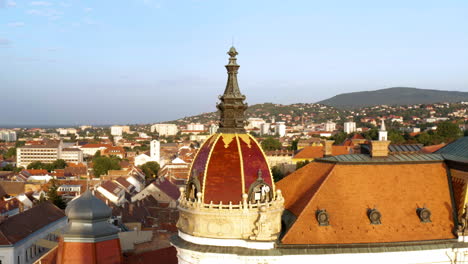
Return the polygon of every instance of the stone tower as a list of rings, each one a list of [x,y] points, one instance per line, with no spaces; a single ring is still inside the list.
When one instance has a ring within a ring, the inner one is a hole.
[[[178,207],[179,211],[178,235],[172,238],[172,244],[177,248],[179,264],[206,263],[237,263],[235,259],[227,259],[220,254],[209,254],[206,250],[213,246],[221,246],[234,249],[239,248],[262,250],[266,251],[273,248],[281,230],[281,218],[284,207],[284,200],[280,190],[276,190],[272,175],[266,157],[257,141],[244,130],[245,111],[248,107],[244,102],[245,96],[240,93],[237,78],[237,71],[239,66],[236,62],[237,51],[233,46],[229,51],[229,62],[226,66],[228,73],[228,80],[226,88],[217,106],[220,112],[220,127],[217,133],[208,138],[200,148],[190,170],[190,175],[185,188],[181,188],[181,194]]]

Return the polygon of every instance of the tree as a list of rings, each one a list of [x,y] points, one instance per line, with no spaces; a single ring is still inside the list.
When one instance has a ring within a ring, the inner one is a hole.
[[[100,157],[95,157],[93,160],[93,167],[94,175],[97,177],[107,174],[109,170],[119,170],[120,168],[120,164],[119,166],[120,159],[114,156],[113,157],[99,156]]]
[[[30,163],[27,167],[27,169],[43,169],[45,168],[45,164],[39,161],[37,161]]]
[[[331,137],[332,140],[335,140],[334,145],[338,145],[343,143],[346,139],[348,136],[348,134],[343,132],[340,132],[336,134]]]
[[[62,198],[57,192],[58,187],[57,182],[55,179],[51,179],[53,180],[50,180],[49,184],[51,184],[47,193],[48,200],[50,201],[59,208],[61,209],[65,209],[66,205],[66,204]]]
[[[151,161],[150,162],[146,162],[146,163],[140,166],[140,168],[145,174],[147,179],[156,177],[160,168],[159,162]]]
[[[430,135],[428,133],[424,132],[421,133],[416,136],[417,143],[418,142],[426,146],[431,144],[432,139]]]
[[[464,131],[464,136],[468,136],[468,129]]]
[[[390,140],[392,144],[401,144],[405,142],[405,138],[397,131],[393,130],[390,130],[388,134],[388,140]]]
[[[298,161],[296,164],[296,170],[297,170],[305,166],[311,162],[308,160],[304,160],[306,161]]]
[[[5,153],[4,157],[8,159],[9,158],[16,156],[17,149],[15,148],[17,147],[12,147],[14,148],[9,148],[7,152]]]
[[[436,132],[442,139],[443,140],[447,142],[452,141],[459,138],[461,135],[461,131],[458,126],[457,124],[447,121],[438,124]]]
[[[260,143],[264,151],[268,151],[281,149],[282,146],[280,141],[279,140],[272,137],[268,137]]]
[[[58,159],[52,163],[52,166],[54,170],[57,169],[65,169],[63,168],[67,167],[67,162],[64,160],[62,159]]]
[[[282,179],[284,178],[284,174],[279,167],[280,166],[273,166],[271,169],[272,175],[275,182],[277,182]]]

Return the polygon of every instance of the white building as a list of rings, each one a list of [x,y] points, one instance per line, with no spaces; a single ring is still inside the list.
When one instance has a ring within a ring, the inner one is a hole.
[[[62,159],[68,162],[79,163],[83,162],[83,153],[80,149],[76,148],[63,148],[63,145],[61,141],[50,141],[43,145],[29,145],[21,147],[17,149],[17,166],[22,167],[27,167],[31,163],[37,161],[44,163],[52,163],[58,159]]]
[[[111,135],[116,136],[122,136],[123,132],[123,130],[122,126],[111,126]]]
[[[0,140],[2,140],[8,142],[13,142],[17,140],[17,136],[15,131],[10,131],[6,130],[8,131],[0,131]]]
[[[112,145],[109,144],[87,144],[80,147],[80,148],[85,156],[91,156],[95,155],[97,151],[101,151]]]
[[[325,131],[327,131],[332,132],[336,130],[336,123],[334,122],[329,121],[325,123],[324,127]]]
[[[151,132],[156,132],[161,136],[172,136],[177,134],[179,130],[178,131],[177,125],[173,124],[155,124],[151,126]]]
[[[345,122],[344,125],[344,132],[348,134],[355,132],[356,132],[356,123],[351,121],[349,122]]]
[[[156,140],[152,140],[150,143],[150,155],[148,156],[147,154],[143,153],[135,157],[135,166],[139,166],[151,161],[153,161],[158,162],[162,167],[160,159],[160,141]]]
[[[192,124],[188,124],[186,130],[195,131],[203,131],[205,128],[203,124],[197,123],[190,123]]]
[[[125,190],[124,188],[113,181],[105,181],[102,185],[97,188],[97,191],[103,195],[104,197],[113,203],[118,206],[122,205],[126,200],[125,197]]]
[[[247,121],[248,124],[246,128],[249,129],[258,128],[260,129],[262,124],[266,123],[265,122],[265,120],[261,118],[248,118]]]
[[[60,159],[62,159],[66,161],[66,162],[77,163],[82,163],[83,161],[83,151],[77,148],[63,148],[60,155]]]
[[[77,133],[77,129],[73,128],[60,128],[56,130],[60,133],[58,134],[62,135],[75,134]]]
[[[262,136],[266,135],[270,135],[271,133],[270,128],[271,130],[271,124],[269,123],[263,123],[262,125],[261,123],[260,131],[260,135]]]
[[[286,127],[285,122],[277,122],[275,126],[275,134],[279,135],[280,137],[284,137],[286,134]]]
[[[0,223],[0,232],[2,238],[0,242],[0,264],[32,264],[51,249],[58,245],[56,239],[63,229],[67,224],[67,218],[63,212],[51,203],[41,203],[28,210],[7,218]]]
[[[211,124],[209,128],[209,134],[211,135],[216,133],[219,128],[219,125],[215,124]]]

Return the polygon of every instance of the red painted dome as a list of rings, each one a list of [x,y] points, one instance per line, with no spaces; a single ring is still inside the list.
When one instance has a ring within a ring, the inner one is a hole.
[[[212,202],[216,204],[222,203],[227,204],[231,203],[236,204],[243,200],[243,194],[247,194],[250,201],[254,202],[258,200],[270,199],[274,191],[274,182],[265,156],[257,141],[250,135],[245,133],[239,134],[229,134],[219,133],[213,135],[202,145],[193,162],[190,172],[191,176],[187,185],[187,197],[195,198],[197,193],[201,192],[202,196],[201,198],[204,203],[208,204]]]

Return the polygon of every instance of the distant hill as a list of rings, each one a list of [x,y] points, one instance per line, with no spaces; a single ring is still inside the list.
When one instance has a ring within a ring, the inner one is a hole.
[[[366,91],[340,94],[325,100],[319,102],[317,103],[344,109],[350,109],[362,107],[366,107],[376,105],[401,105],[424,104],[447,102],[453,102],[468,101],[468,92],[447,91],[423,89],[404,87],[395,87],[391,88],[383,89],[372,91]]]

